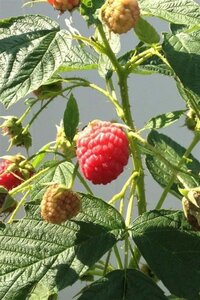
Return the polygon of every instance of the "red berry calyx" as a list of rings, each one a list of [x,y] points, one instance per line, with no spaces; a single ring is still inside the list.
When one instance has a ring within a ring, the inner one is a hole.
[[[95,184],[105,184],[109,183],[118,177],[123,171],[128,162],[129,154],[129,146],[128,139],[125,133],[119,124],[103,121],[95,120],[88,125],[83,131],[78,134],[76,155],[79,162],[80,167],[84,175],[87,179],[91,181]]]
[[[32,176],[34,172],[34,170],[33,166],[29,163],[27,161],[24,156],[17,154],[19,155],[11,156],[4,156],[0,162],[0,185],[7,189],[7,190],[11,190],[19,185],[24,181]]]

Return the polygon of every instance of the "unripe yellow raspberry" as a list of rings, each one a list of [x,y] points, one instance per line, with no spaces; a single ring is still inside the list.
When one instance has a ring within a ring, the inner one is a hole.
[[[50,223],[56,224],[60,224],[76,216],[79,212],[81,208],[81,201],[79,195],[71,190],[66,188],[65,186],[61,184],[56,183],[49,186],[43,196],[43,198],[41,204],[41,215],[43,219]]]
[[[102,7],[100,11],[102,21],[108,26],[109,30],[115,33],[121,34],[127,32],[134,27],[139,19],[140,15],[140,11],[137,0],[106,0],[105,4]]]

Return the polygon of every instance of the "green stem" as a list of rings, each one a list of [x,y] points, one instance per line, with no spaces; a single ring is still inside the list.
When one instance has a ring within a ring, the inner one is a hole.
[[[129,248],[132,256],[129,263],[128,267],[130,268],[134,268],[139,270],[139,266],[138,261],[135,256],[135,253],[129,240]]]
[[[72,38],[77,39],[75,40],[81,41],[91,46],[99,53],[105,52],[104,51],[104,49],[101,44],[100,44],[96,42],[91,40],[91,39],[78,35],[72,35]]]
[[[112,252],[112,248],[108,253],[106,259],[103,271],[103,276],[105,276],[107,272],[110,258]]]
[[[117,73],[121,71],[122,69],[122,67],[118,61],[107,39],[105,32],[104,32],[102,24],[99,24],[97,27],[99,32],[102,39],[102,41],[104,45],[104,54],[106,54],[109,58]]]
[[[114,270],[115,268],[110,264],[108,264],[107,269],[109,272]],[[101,264],[105,269],[106,262],[105,262],[101,260],[100,261],[99,259],[98,264]],[[112,249],[111,249],[108,251],[112,253]],[[108,259],[109,262],[109,258],[107,257],[106,261]]]
[[[89,270],[83,275],[89,275],[98,276],[102,277],[103,275],[103,271],[101,270]]]
[[[123,217],[124,213],[124,199],[123,197],[120,201],[119,210],[119,212]]]
[[[161,49],[161,45],[157,45],[155,46],[150,48],[142,52],[135,55],[127,62],[126,67],[129,71],[129,73],[132,72],[133,69],[147,60],[151,57],[158,53]]]
[[[80,81],[78,85],[77,83],[77,87],[88,87],[97,91],[102,94],[109,99],[114,106],[116,110],[119,117],[122,118],[123,118],[123,114],[124,115],[122,107],[121,107],[116,98],[112,93],[112,95],[107,91],[95,84],[88,81],[84,79],[83,79],[81,80]],[[77,78],[70,78],[62,80],[65,82],[71,82],[76,79],[77,81]]]
[[[74,168],[74,169],[71,180],[68,186],[68,189],[72,189],[75,181],[75,177],[76,178],[79,166],[78,162],[77,162]]]
[[[129,267],[131,268],[135,268],[139,269],[139,263],[141,256],[141,255],[137,247],[135,246],[133,251],[132,246],[131,249],[132,256],[129,263]]]
[[[38,111],[29,122],[27,129],[29,129],[32,124],[38,116],[48,105],[52,100],[54,100],[55,97],[51,97],[53,98],[49,98],[51,99],[47,101]]]
[[[160,209],[162,206],[166,198],[166,197],[170,191],[171,187],[178,175],[178,170],[174,170],[171,178],[169,182],[163,191],[163,192],[156,206],[156,209]],[[194,148],[198,143],[200,140],[200,133],[198,132],[199,133],[195,133],[194,137],[191,143],[182,157],[177,166],[179,170],[181,168],[182,164],[184,164],[190,154]]]
[[[124,269],[126,270],[128,268],[129,252],[129,239],[128,232],[125,237],[124,244]]]
[[[7,223],[10,224],[14,221],[16,215],[22,205],[24,204],[27,197],[30,191],[27,191],[24,196],[18,203],[18,204],[13,212],[10,217],[10,218]]]
[[[105,47],[105,53],[109,58],[113,66],[116,71],[118,78],[118,82],[120,90],[121,101],[124,114],[122,119],[125,123],[127,125],[134,131],[136,131],[132,117],[129,99],[127,79],[129,74],[128,70],[122,66],[121,66],[116,57],[110,46],[103,29],[102,25],[98,25],[98,29]],[[135,171],[138,172],[139,176],[137,183],[137,189],[136,187],[138,199],[138,209],[139,215],[146,211],[146,200],[144,184],[144,174],[140,152],[136,142],[133,138],[130,141],[130,146],[133,159],[133,163],[135,168]]]
[[[116,244],[113,246],[113,247],[115,255],[117,260],[117,264],[119,269],[123,269],[123,266],[119,252],[119,251]]]
[[[135,190],[137,185],[137,181],[136,181],[132,183],[132,185],[130,193],[130,197],[128,203],[127,211],[126,216],[126,220],[125,222],[127,227],[129,227],[131,223],[133,214],[134,197]]]
[[[133,180],[137,180],[138,174],[138,172],[133,172],[126,182],[123,186],[122,190],[118,193],[113,196],[108,202],[110,205],[114,204],[116,201],[123,198],[126,192],[126,191],[130,185]]]
[[[15,188],[12,189],[9,193],[10,195],[14,195],[27,189],[30,189],[30,186],[31,182],[37,178],[44,173],[45,173],[52,167],[48,167],[44,169],[43,169],[35,174],[31,177],[25,181]],[[60,160],[59,165],[61,162]]]
[[[16,124],[22,123],[22,122],[26,117],[32,108],[32,107],[35,103],[31,105],[30,105],[23,114],[18,120],[16,123],[18,123]]]
[[[89,186],[82,176],[79,172],[77,172],[77,176],[84,187],[89,194],[93,195],[93,193]]]
[[[144,182],[144,174],[141,155],[136,141],[135,139],[130,139],[129,142],[130,142],[130,146],[133,159],[133,163],[135,168],[135,171],[139,173],[138,177],[136,191],[137,191],[138,203],[138,211],[139,215],[143,214],[146,210],[146,200]],[[129,99],[128,90],[127,77],[127,73],[122,72],[118,74],[119,78],[119,80],[120,92],[122,101],[122,105],[125,115],[125,122],[133,131],[134,133],[136,130],[132,118]]]

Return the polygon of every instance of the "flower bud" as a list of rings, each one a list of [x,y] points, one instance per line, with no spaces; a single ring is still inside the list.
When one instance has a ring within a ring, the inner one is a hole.
[[[60,126],[56,126],[57,130],[56,141],[56,148],[60,150],[65,156],[67,160],[70,160],[76,156],[75,143],[76,142],[72,142],[72,143],[68,140],[67,139],[65,134],[63,125],[61,123]]]

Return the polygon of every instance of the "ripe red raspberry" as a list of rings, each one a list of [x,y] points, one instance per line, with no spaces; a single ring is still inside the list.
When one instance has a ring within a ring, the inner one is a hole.
[[[134,27],[139,19],[140,15],[140,11],[137,0],[106,0],[100,11],[102,20],[103,20],[108,27],[110,31],[120,34],[125,33]]]
[[[57,10],[58,10],[62,13],[68,10],[69,11],[70,11],[79,6],[80,2],[80,0],[48,0],[49,4],[50,4]]]
[[[109,122],[96,120],[92,122],[78,135],[77,142],[77,150],[76,152],[80,167],[83,173],[87,179],[91,181],[95,184],[106,184],[117,178],[123,171],[125,165],[128,163],[129,153],[128,139],[123,130],[116,124]]]
[[[17,156],[6,156],[4,160],[3,158],[0,163],[0,186],[4,186],[7,190],[11,190],[12,188],[16,187],[22,183],[25,180],[32,176],[34,172],[33,167],[28,163],[26,163],[26,161],[24,157],[20,155],[15,155]]]
[[[41,204],[41,215],[43,219],[50,223],[57,224],[59,224],[76,216],[79,212],[81,208],[81,201],[79,195],[71,190],[66,188],[65,186],[61,184],[56,183],[49,186],[43,196],[43,198]]]

